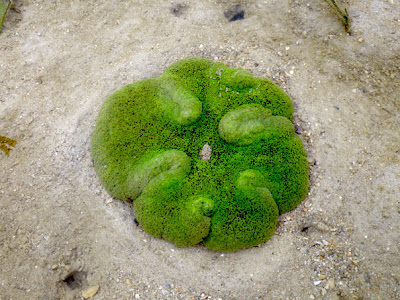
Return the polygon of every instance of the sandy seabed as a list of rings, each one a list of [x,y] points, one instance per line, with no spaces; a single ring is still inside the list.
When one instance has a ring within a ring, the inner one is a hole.
[[[325,1],[175,1],[44,1],[22,0],[15,3],[20,12],[9,10],[0,39],[0,135],[15,139],[18,143],[8,156],[0,152],[0,299],[81,299],[84,291],[93,286],[99,287],[92,299],[400,299],[400,5],[398,1],[371,0],[337,1],[342,7],[346,7],[352,23],[350,36]],[[280,216],[277,232],[269,241],[257,247],[232,253],[213,252],[201,246],[178,248],[166,241],[151,237],[135,224],[133,207],[109,196],[95,174],[90,153],[90,138],[99,108],[109,94],[126,84],[143,79],[158,76],[173,62],[190,56],[199,56],[251,71],[255,76],[270,78],[291,96],[295,106],[294,122],[307,150],[311,183],[308,197],[295,210]],[[238,3],[245,18],[230,22],[224,14]]]

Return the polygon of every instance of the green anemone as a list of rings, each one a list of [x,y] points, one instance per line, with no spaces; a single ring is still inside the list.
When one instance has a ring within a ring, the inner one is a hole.
[[[278,87],[266,79],[253,77],[249,72],[199,58],[188,58],[171,65],[160,77],[139,81],[124,87],[112,94],[105,102],[100,111],[93,134],[91,148],[96,171],[108,192],[119,199],[132,201],[138,221],[146,232],[154,236],[163,238],[183,247],[201,243],[211,249],[222,251],[234,251],[255,246],[268,240],[273,234],[276,228],[278,216],[296,207],[308,193],[308,165],[303,144],[296,134],[292,122],[293,106],[289,97]],[[209,150],[211,155],[199,155],[205,147]]]

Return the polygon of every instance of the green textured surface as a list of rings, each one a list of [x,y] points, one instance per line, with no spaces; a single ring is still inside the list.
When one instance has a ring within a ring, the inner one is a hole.
[[[109,193],[120,199],[133,201],[137,218],[144,230],[154,236],[165,238],[179,246],[188,246],[203,242],[207,248],[223,251],[233,251],[257,245],[269,239],[275,231],[278,215],[294,208],[304,199],[308,190],[308,165],[304,148],[291,123],[293,108],[290,98],[279,88],[266,79],[253,77],[249,72],[232,68],[200,58],[191,58],[179,61],[168,68],[160,77],[139,81],[118,90],[107,99],[100,111],[92,139],[92,154],[96,171]],[[211,159],[207,161],[201,160],[199,154],[206,142],[212,147]]]

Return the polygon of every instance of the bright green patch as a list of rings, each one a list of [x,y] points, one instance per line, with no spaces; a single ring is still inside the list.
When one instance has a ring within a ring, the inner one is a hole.
[[[92,140],[92,152],[95,169],[109,193],[120,199],[133,201],[137,219],[146,232],[154,236],[165,238],[179,246],[188,246],[200,243],[211,249],[223,251],[232,251],[255,246],[268,240],[275,232],[278,215],[296,207],[306,196],[308,188],[308,165],[304,148],[291,123],[293,108],[290,98],[278,87],[266,79],[253,77],[249,72],[199,58],[183,59],[172,65],[158,78],[143,80],[124,87],[111,95],[103,105],[98,117]],[[200,153],[207,143],[211,148],[211,159],[202,161]]]

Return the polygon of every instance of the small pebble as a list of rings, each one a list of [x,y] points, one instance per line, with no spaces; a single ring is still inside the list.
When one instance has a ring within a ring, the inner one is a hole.
[[[329,289],[334,289],[335,287],[335,283],[333,278],[330,278],[328,281],[328,285]]]
[[[200,155],[199,155],[201,160],[207,161],[211,159],[212,151],[211,147],[207,142],[203,147],[200,153]]]
[[[327,232],[329,231],[329,227],[325,224],[321,222],[318,222],[316,226],[318,230],[319,230],[323,232]]]
[[[363,38],[359,38],[358,41],[360,43],[361,43],[365,40]]]
[[[85,299],[91,298],[92,297],[97,293],[99,289],[99,285],[94,285],[82,291],[82,297]]]
[[[314,281],[314,285],[316,285],[316,286],[320,284],[322,281],[320,280],[316,281]]]

